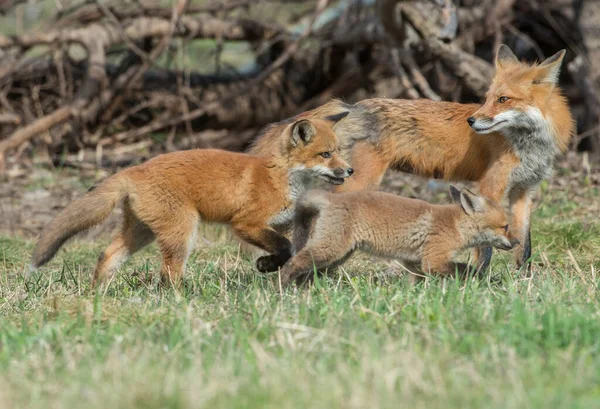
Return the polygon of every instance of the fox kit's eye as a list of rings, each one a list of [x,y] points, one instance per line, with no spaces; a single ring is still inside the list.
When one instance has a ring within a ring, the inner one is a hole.
[[[331,156],[331,152],[324,152],[320,154],[323,158],[331,158],[332,154]]]
[[[505,96],[501,96],[498,100],[498,103],[503,103],[507,102],[510,98]]]
[[[506,232],[504,233],[508,233],[509,229],[509,225],[507,224],[503,226],[502,225],[502,229]]]

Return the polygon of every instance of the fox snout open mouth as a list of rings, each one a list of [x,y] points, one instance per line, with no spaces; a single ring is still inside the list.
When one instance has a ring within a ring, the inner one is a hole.
[[[336,185],[340,185],[344,183],[344,179],[351,176],[354,172],[353,168],[345,168],[347,169],[340,168],[336,168],[332,173],[334,174],[321,174],[320,177],[324,180],[332,184]]]

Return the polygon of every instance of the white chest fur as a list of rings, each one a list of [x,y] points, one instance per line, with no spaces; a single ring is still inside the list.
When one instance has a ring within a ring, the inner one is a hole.
[[[310,186],[310,178],[306,173],[304,168],[295,168],[290,170],[288,174],[289,188],[286,204],[277,215],[270,219],[269,225],[274,228],[289,226],[293,221],[296,202],[299,198]]]
[[[520,160],[520,164],[512,171],[509,184],[511,188],[518,188],[529,190],[535,187],[543,180],[552,176],[554,162],[559,152],[554,135],[553,123],[542,115],[539,109],[531,107],[526,111],[518,114],[518,121],[515,121],[515,126],[503,132],[509,141]]]

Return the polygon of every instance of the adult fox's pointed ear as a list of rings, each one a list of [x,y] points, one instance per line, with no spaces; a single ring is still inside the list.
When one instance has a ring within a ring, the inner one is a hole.
[[[312,123],[308,119],[304,119],[296,122],[292,125],[291,132],[291,137],[290,141],[292,146],[296,147],[301,141],[305,144],[309,142],[316,133],[316,129]]]
[[[337,114],[331,115],[330,115],[324,118],[324,120],[332,122],[334,124],[335,124],[344,118],[349,114],[349,111],[345,111]]]
[[[460,198],[460,192],[454,185],[450,185],[450,195],[452,200],[455,204],[459,204],[461,203]]]
[[[534,83],[538,83],[557,84],[559,76],[562,62],[566,53],[565,49],[558,52],[552,56],[543,61],[538,67],[538,72],[534,81]]]
[[[519,61],[517,57],[507,45],[501,44],[498,49],[495,60],[495,64],[496,68],[500,68],[507,63],[518,63]]]
[[[477,212],[480,213],[485,211],[486,205],[485,199],[481,197],[476,195],[464,187],[460,193],[460,202],[461,206],[467,215],[471,215]]]

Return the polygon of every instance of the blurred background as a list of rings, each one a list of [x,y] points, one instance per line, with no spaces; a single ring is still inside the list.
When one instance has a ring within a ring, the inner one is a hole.
[[[61,171],[73,170],[76,180],[86,186],[123,166],[135,164],[163,151],[212,147],[243,151],[263,126],[317,106],[336,96],[350,102],[370,97],[421,98],[467,102],[481,101],[493,75],[493,55],[500,43],[507,43],[520,59],[541,60],[564,48],[567,52],[560,80],[578,125],[566,166],[575,179],[598,185],[599,177],[593,170],[600,157],[600,0],[435,0],[405,1],[389,0],[239,0],[217,1],[181,0],[168,1],[146,0],[0,0],[0,169],[3,180],[0,196],[21,198],[16,202],[3,201],[4,222],[36,230],[39,223],[22,214],[28,204],[39,201],[43,208],[62,207],[65,199],[44,187]],[[415,196],[423,185],[436,192],[436,182],[410,184],[403,178],[396,184]],[[68,193],[79,188],[70,181],[64,189]]]

